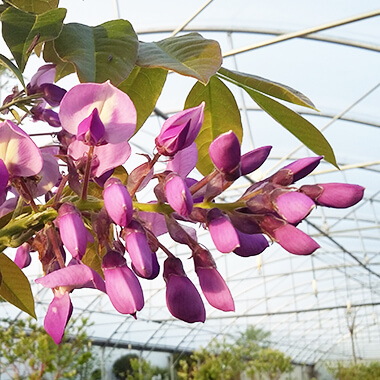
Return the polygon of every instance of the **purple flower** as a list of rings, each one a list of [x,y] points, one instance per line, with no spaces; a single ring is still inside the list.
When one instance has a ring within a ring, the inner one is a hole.
[[[229,131],[220,135],[215,139],[211,143],[209,147],[209,154],[212,161],[217,169],[224,175],[226,180],[233,181],[237,179],[241,175],[240,166],[241,152],[240,147],[240,143],[236,135],[233,131]]]
[[[241,175],[246,175],[258,169],[265,161],[269,155],[270,152],[272,148],[271,146],[265,146],[258,148],[251,151],[241,156]]]
[[[38,91],[42,91],[42,96],[45,101],[51,106],[54,107],[59,106],[63,98],[67,91],[64,89],[52,83],[42,83],[39,88]]]
[[[30,265],[31,261],[30,248],[30,244],[28,243],[23,243],[22,245],[18,247],[16,253],[15,257],[14,262],[20,269],[22,269]]]
[[[102,84],[94,83],[83,83],[75,86],[69,90],[62,100],[60,107],[59,116],[63,129],[72,134],[77,136],[79,127],[83,120],[90,116],[95,108],[97,109],[99,118],[104,126],[104,131],[103,140],[112,144],[117,144],[128,140],[134,133],[136,126],[136,110],[129,96],[117,88],[108,81]]]
[[[195,140],[199,132],[203,122],[203,115],[205,104],[203,101],[198,107],[187,109],[168,118],[163,125],[159,135],[156,137],[155,142],[158,152],[162,155],[167,156],[174,156],[177,152],[190,146]]]
[[[57,290],[53,289],[54,297],[48,308],[44,321],[44,327],[46,331],[52,338],[54,342],[58,345],[62,340],[65,330],[65,328],[73,312],[73,308],[70,297],[68,292],[61,292]]]
[[[223,253],[228,253],[239,247],[240,244],[238,235],[235,228],[232,224],[228,217],[220,210],[218,208],[214,208],[208,212],[207,217],[207,225],[212,239],[214,243],[217,250]]]
[[[257,255],[263,252],[269,245],[267,239],[261,234],[246,234],[236,229],[239,239],[239,247],[235,248],[233,252],[238,255],[244,257],[248,257]]]
[[[198,157],[198,152],[196,144],[192,142],[192,144],[176,153],[169,161],[167,165],[167,170],[172,171],[179,175],[183,178],[186,178],[189,173],[194,169],[197,163]]]
[[[308,255],[312,253],[320,247],[311,237],[292,225],[285,222],[285,221],[272,216],[266,215],[260,223],[260,226],[264,232],[268,234],[271,238],[289,252],[298,255]]]
[[[317,204],[328,207],[339,208],[345,208],[350,207],[354,205],[360,201],[363,197],[364,193],[364,187],[357,185],[341,183],[328,183],[326,184],[306,185],[302,186],[299,190],[301,193],[305,194],[314,200]]]
[[[30,89],[34,89],[39,88],[42,84],[47,83],[53,83],[55,78],[56,70],[56,69],[54,64],[48,64],[41,66],[33,76],[30,81],[28,85],[28,90]],[[33,91],[36,92],[38,91]]]
[[[128,227],[124,228],[124,238],[126,245],[126,249],[130,256],[135,273],[142,277],[147,278],[151,277],[155,268],[153,266],[153,254],[148,243],[146,235],[144,230],[140,224],[136,221],[132,220]]]
[[[2,160],[7,170],[11,177],[24,177],[33,176],[37,174],[42,170],[43,162],[39,149],[27,134],[20,128],[10,121],[6,121],[0,124],[0,160]]]
[[[98,108],[94,108],[91,114],[80,123],[78,127],[77,140],[82,142],[88,145],[96,145],[101,142],[105,132],[105,128],[99,116]]]
[[[57,220],[59,225],[59,230],[61,239],[64,245],[73,257],[80,260],[84,255],[86,251],[87,243],[89,239],[89,233],[86,228],[82,220],[80,213],[75,206],[69,203],[65,203],[58,209],[58,216]]]
[[[290,175],[291,179],[289,183],[281,183],[277,181],[274,182],[283,185],[288,185],[297,181],[303,178],[312,172],[319,164],[323,157],[324,156],[318,156],[316,157],[308,157],[299,159],[286,166],[282,168],[279,172],[286,172]],[[280,179],[280,176],[276,177]]]
[[[164,263],[164,271],[163,275],[166,282],[166,301],[169,311],[174,317],[189,323],[200,322],[204,322],[206,317],[204,305],[198,292],[194,285],[186,275],[183,269],[181,261],[173,256],[166,259]]]
[[[102,265],[104,273],[106,290],[111,302],[117,311],[123,314],[130,314],[135,316],[136,312],[141,310],[144,305],[144,299],[141,286],[136,276],[127,265],[126,261],[119,252],[109,250],[103,258]]]
[[[296,224],[306,218],[315,206],[315,204],[311,198],[306,195],[296,191],[284,191],[280,188],[279,191],[274,190],[272,197],[276,200],[274,200],[278,214],[283,217],[286,221],[292,224]]]
[[[106,209],[108,214],[114,222],[118,225],[125,227],[129,224],[132,218],[133,210],[133,205],[131,197],[127,189],[118,178],[113,177],[108,179],[105,183],[103,194],[104,201],[104,205]]]
[[[53,289],[54,296],[53,300],[50,304],[44,322],[45,329],[52,338],[56,344],[60,343],[64,334],[65,328],[71,316],[73,309],[69,294],[74,289],[85,288],[94,288],[104,292],[105,288],[104,281],[97,272],[85,265],[74,259],[72,259],[67,267],[53,271],[41,278],[36,279],[35,281],[45,287]]]
[[[173,173],[171,173],[166,177],[165,182],[165,194],[168,202],[171,207],[179,214],[186,217],[191,213],[193,206],[193,200],[190,192],[183,179],[179,176]]]
[[[205,250],[200,247],[195,251],[193,251],[193,256],[196,274],[197,273],[202,291],[210,305],[222,311],[233,311],[235,310],[233,298],[224,280],[216,268],[216,265],[209,251]]]

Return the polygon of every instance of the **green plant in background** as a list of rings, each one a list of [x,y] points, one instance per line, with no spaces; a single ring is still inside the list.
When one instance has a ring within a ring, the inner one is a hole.
[[[358,363],[345,363],[340,362],[336,363],[328,363],[327,368],[332,375],[338,380],[371,380],[380,379],[380,362]]]
[[[0,336],[0,374],[6,374],[14,379],[27,379],[31,380],[46,379],[46,374],[52,374],[52,379],[81,379],[85,380],[89,379],[94,358],[91,348],[91,343],[85,331],[88,326],[88,322],[85,318],[76,323],[74,321],[68,325],[68,336],[57,346],[52,339],[46,332],[43,327],[39,327],[31,318],[27,320],[17,320],[5,319],[1,321]]]
[[[290,373],[293,368],[290,358],[280,351],[268,347],[268,343],[269,333],[253,327],[250,327],[233,342],[221,341],[215,340],[207,347],[194,352],[191,356],[191,360],[179,360],[178,378],[182,380],[190,379],[195,380],[239,380],[243,373],[253,380],[259,380],[268,378],[271,380],[277,380],[284,373]]]

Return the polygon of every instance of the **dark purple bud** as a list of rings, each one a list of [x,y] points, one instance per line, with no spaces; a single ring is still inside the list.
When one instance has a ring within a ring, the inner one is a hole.
[[[292,225],[285,222],[285,221],[272,216],[265,216],[261,222],[260,225],[263,231],[286,250],[291,253],[298,255],[308,255],[312,253],[320,247],[311,237]]]
[[[265,146],[258,148],[251,151],[241,156],[241,175],[246,175],[258,169],[265,161],[269,155],[270,152],[272,148],[271,146]]]
[[[20,269],[22,269],[30,265],[31,261],[30,248],[30,244],[28,243],[23,243],[19,248],[18,246],[15,257],[14,262]]]
[[[323,157],[324,156],[318,156],[316,157],[310,157],[299,159],[295,161],[281,169],[281,170],[285,169],[290,171],[293,175],[293,179],[292,183],[293,183],[303,178],[312,172],[319,164]]]
[[[315,206],[314,202],[311,198],[306,195],[296,191],[282,191],[282,189],[278,189],[273,192],[271,196],[276,207],[277,213],[282,217],[288,222],[292,224],[297,224],[309,215],[309,214]]]
[[[171,207],[180,215],[186,217],[191,213],[193,206],[193,200],[190,192],[183,179],[179,176],[173,173],[167,176],[165,180],[165,194],[168,202]]]
[[[132,262],[133,267],[136,273],[141,277],[146,278],[150,278],[153,272],[153,266],[152,253],[144,230],[140,224],[133,219],[129,224],[124,230],[124,238],[126,245],[126,249],[128,252]]]
[[[247,234],[240,232],[238,229],[237,231],[239,238],[240,246],[235,249],[234,252],[236,254],[243,257],[248,257],[257,255],[263,252],[269,245],[267,239],[261,234]]]
[[[173,257],[168,257],[164,263],[164,271],[163,276],[166,282],[166,300],[167,306],[170,312],[174,317],[189,323],[200,322],[204,322],[206,317],[204,305],[200,295],[194,285],[186,275],[183,269],[180,259]]]
[[[197,107],[187,109],[168,118],[163,125],[160,134],[156,137],[155,142],[158,151],[161,155],[168,156],[174,156],[179,151],[188,147],[193,143],[199,132],[203,122],[203,114],[205,105],[204,102]]]
[[[44,100],[52,107],[59,106],[62,99],[66,93],[67,91],[64,89],[54,84],[50,83],[44,83],[40,85],[40,91],[42,91]]]
[[[45,121],[46,122],[51,126],[57,128],[61,127],[61,123],[60,122],[58,113],[54,111],[51,109],[44,109],[42,112],[41,116],[41,120]]]
[[[354,205],[360,201],[363,197],[365,188],[359,185],[339,183],[326,183],[328,184],[305,185],[300,187],[299,191],[305,194],[314,200],[317,204],[328,207],[339,208],[345,208],[350,207]]]
[[[77,135],[77,140],[81,141],[87,145],[96,145],[101,142],[105,132],[105,127],[99,116],[98,108],[94,108],[90,115],[83,120],[79,125]]]
[[[209,251],[206,250],[199,247],[193,254],[195,269],[198,276],[201,288],[204,295],[211,306],[223,311],[233,311],[235,310],[233,298],[224,280],[218,271],[217,271],[215,263]]]
[[[106,181],[103,193],[104,205],[106,209],[108,214],[111,218],[115,224],[125,227],[129,224],[132,218],[133,212],[133,203],[130,195],[127,189],[118,178],[112,177]]]
[[[238,235],[235,228],[232,224],[230,220],[222,211],[217,208],[214,208],[208,212],[207,217],[207,225],[212,239],[217,249],[218,250],[223,253],[228,253],[232,251],[240,245]]]
[[[80,213],[75,206],[69,203],[65,203],[58,209],[58,219],[60,236],[62,241],[64,245],[74,258],[81,260],[84,255],[86,251],[88,236],[89,233],[86,228],[82,220]]]
[[[220,172],[224,174],[226,180],[230,181],[234,181],[241,175],[240,164],[241,152],[240,147],[240,143],[236,135],[233,131],[229,131],[220,135],[215,139],[211,143],[209,147],[209,154],[211,159],[215,166]]]
[[[129,314],[134,315],[144,307],[144,299],[141,286],[136,276],[129,267],[128,267],[124,258],[121,254],[115,251],[108,251],[106,255],[103,257],[102,266],[104,272],[106,291],[113,305],[117,311],[123,314]]]

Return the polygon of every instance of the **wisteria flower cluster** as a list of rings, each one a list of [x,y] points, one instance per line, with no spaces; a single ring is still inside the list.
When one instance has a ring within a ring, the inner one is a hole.
[[[32,119],[43,121],[54,127],[59,142],[53,146],[39,148],[21,128],[8,119],[0,124],[0,216],[13,218],[7,226],[14,231],[8,245],[18,247],[14,262],[22,269],[31,263],[31,251],[38,251],[44,274],[36,282],[52,290],[53,298],[47,311],[44,326],[57,344],[61,341],[67,323],[73,311],[70,295],[76,289],[93,288],[106,293],[117,312],[135,316],[144,307],[144,296],[140,281],[154,279],[161,273],[166,284],[166,301],[169,312],[176,318],[191,323],[205,321],[206,315],[203,298],[184,270],[181,260],[160,242],[159,236],[167,232],[175,242],[187,246],[204,297],[211,306],[223,311],[234,311],[234,302],[226,283],[218,271],[210,250],[198,242],[196,229],[188,227],[190,222],[207,228],[217,251],[247,257],[260,254],[274,241],[294,255],[310,255],[320,246],[296,226],[317,206],[340,208],[350,207],[362,199],[364,189],[358,185],[331,183],[295,186],[296,182],[313,171],[321,161],[322,156],[300,159],[284,167],[270,177],[249,186],[240,198],[231,203],[220,203],[217,198],[240,177],[250,174],[261,166],[270,154],[271,146],[265,146],[242,154],[239,140],[233,131],[221,134],[210,144],[209,153],[215,169],[198,181],[190,177],[197,162],[196,138],[203,123],[205,103],[168,117],[155,141],[155,152],[125,177],[120,169],[132,154],[128,141],[135,132],[137,116],[135,107],[129,96],[108,82],[78,84],[67,92],[53,84],[55,65],[46,65],[40,68],[27,87],[28,94],[40,99],[31,110]],[[154,199],[146,203],[139,202],[137,193],[150,183],[154,183]],[[97,258],[100,267],[89,267],[88,256]],[[30,208],[29,214],[20,228],[17,220]],[[157,252],[165,256],[161,271]],[[167,165],[165,170],[157,171],[156,162]],[[46,203],[40,204],[35,200],[43,197]],[[66,168],[62,174],[59,168],[59,162]],[[59,107],[58,113],[48,106]]]

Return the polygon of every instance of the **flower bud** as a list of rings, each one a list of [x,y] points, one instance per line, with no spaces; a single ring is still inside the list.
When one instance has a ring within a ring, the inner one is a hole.
[[[326,183],[328,184],[305,185],[300,187],[299,191],[313,199],[317,204],[328,207],[339,208],[345,208],[350,207],[354,205],[360,201],[363,197],[364,191],[364,187],[357,185],[341,183]]]
[[[104,201],[104,205],[106,209],[108,214],[111,218],[115,224],[125,227],[129,224],[132,218],[133,212],[133,203],[130,195],[127,189],[118,178],[110,177],[105,183],[103,194]]]
[[[228,253],[232,251],[239,246],[239,239],[236,230],[229,219],[222,211],[217,208],[214,208],[208,212],[207,217],[207,225],[212,239],[214,243],[217,250],[223,253]]]
[[[115,251],[108,251],[103,258],[102,264],[102,268],[104,272],[106,291],[113,305],[117,311],[123,314],[130,314],[135,316],[136,312],[141,310],[144,305],[144,299],[141,286],[137,278],[130,268],[127,266],[125,258],[119,253]]]
[[[132,263],[135,273],[142,277],[146,278],[150,278],[153,273],[153,265],[152,252],[148,243],[146,235],[144,230],[140,224],[136,221],[132,220],[129,224],[124,230],[124,239],[126,244],[126,248],[132,261]]]
[[[65,203],[58,209],[58,219],[60,236],[62,241],[64,245],[74,258],[81,260],[84,255],[86,251],[88,235],[88,232],[82,220],[80,213],[75,206],[69,203]]]
[[[59,106],[62,99],[66,93],[67,91],[64,89],[52,83],[45,83],[41,84],[40,89],[42,91],[44,100],[51,106],[54,107]]]
[[[186,275],[183,269],[180,259],[173,257],[168,257],[164,263],[164,271],[163,275],[166,282],[166,300],[167,306],[170,312],[174,317],[189,323],[200,322],[204,322],[206,317],[204,305],[202,300],[197,290],[194,285]]]
[[[183,179],[179,176],[173,173],[167,176],[165,180],[165,193],[167,200],[169,204],[176,212],[182,216],[187,217],[191,213],[193,206],[193,200],[190,192]]]
[[[256,170],[264,163],[268,156],[272,148],[271,146],[265,146],[258,148],[251,151],[241,156],[241,175],[246,175],[251,173]]]
[[[160,134],[156,137],[155,142],[158,151],[161,155],[168,156],[174,156],[179,151],[188,147],[193,143],[199,132],[203,122],[203,114],[205,105],[203,101],[198,107],[187,109],[168,118],[163,125]]]
[[[30,248],[30,244],[28,243],[23,243],[19,248],[18,246],[15,257],[14,262],[20,269],[22,269],[30,265],[31,261]]]
[[[240,143],[236,135],[233,131],[229,131],[220,135],[215,139],[211,143],[209,147],[209,154],[211,159],[215,166],[220,172],[224,174],[226,180],[230,181],[234,181],[241,175],[240,164],[241,152],[240,147]]]
[[[233,311],[235,310],[233,298],[224,280],[218,271],[217,271],[215,263],[209,251],[205,250],[200,247],[193,252],[193,256],[196,274],[197,273],[202,291],[210,305],[222,311]]]
[[[313,171],[319,164],[323,157],[324,156],[318,156],[316,157],[308,157],[299,159],[286,166],[279,171],[284,170],[285,170],[289,171],[292,175],[292,183],[293,183],[303,178]]]

